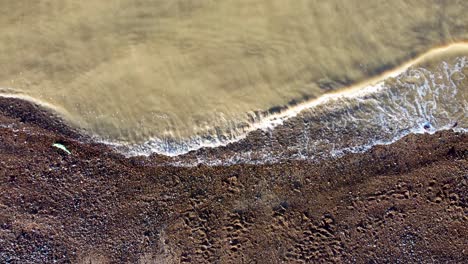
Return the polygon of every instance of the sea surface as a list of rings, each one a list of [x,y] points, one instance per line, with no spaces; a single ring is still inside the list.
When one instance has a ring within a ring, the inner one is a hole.
[[[67,0],[17,1],[0,0],[0,95],[24,98],[41,104],[56,112],[73,126],[101,141],[111,144],[128,155],[148,155],[154,153],[175,156],[205,147],[216,147],[240,141],[256,130],[262,130],[264,144],[233,153],[228,158],[231,162],[259,160],[306,159],[364,150],[376,144],[388,143],[409,133],[429,133],[442,129],[465,130],[468,126],[467,114],[468,106],[468,43],[468,1],[414,0],[410,1],[354,0],[331,0],[325,1],[303,0],[288,1],[282,0],[141,0],[83,1]]]

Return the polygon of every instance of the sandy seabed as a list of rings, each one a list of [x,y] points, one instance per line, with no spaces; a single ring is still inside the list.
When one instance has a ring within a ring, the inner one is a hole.
[[[468,187],[468,138],[466,134],[447,130],[433,134],[409,135],[390,145],[376,146],[366,152],[315,162],[307,160],[251,165],[177,167],[165,165],[163,156],[126,158],[106,145],[94,143],[47,112],[30,103],[16,99],[0,98],[0,263],[7,263],[255,263],[299,263],[322,262],[355,263],[468,263],[468,211],[467,207]],[[63,144],[71,151],[71,155],[51,146],[55,143]]]

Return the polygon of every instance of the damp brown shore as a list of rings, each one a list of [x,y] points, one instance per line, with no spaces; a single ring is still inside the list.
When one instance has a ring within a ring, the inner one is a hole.
[[[91,143],[47,112],[25,101],[0,98],[0,263],[182,263],[224,263],[339,262],[343,263],[394,262],[416,263],[439,262],[464,263],[468,261],[468,253],[465,248],[468,237],[467,199],[468,135],[451,131],[442,131],[434,134],[410,135],[390,145],[376,146],[364,153],[346,155],[340,158],[321,162],[293,161],[261,165],[201,166],[189,168],[164,166],[161,157],[125,158],[104,144]],[[63,144],[71,151],[71,155],[51,146],[55,143]]]

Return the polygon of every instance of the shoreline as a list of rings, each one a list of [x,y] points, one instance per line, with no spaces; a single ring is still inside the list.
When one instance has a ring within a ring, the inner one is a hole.
[[[342,98],[353,98],[366,95],[381,90],[386,79],[395,77],[416,65],[429,62],[436,57],[446,53],[448,55],[468,51],[468,42],[461,41],[430,49],[397,67],[383,72],[377,76],[372,77],[364,81],[361,81],[346,87],[341,88],[335,91],[331,91],[313,99],[302,101],[290,100],[295,103],[290,105],[276,106],[271,107],[271,109],[280,109],[276,111],[263,111],[258,113],[257,119],[248,124],[248,127],[242,127],[242,132],[234,132],[232,138],[220,140],[207,139],[208,135],[197,135],[180,142],[175,139],[169,139],[169,142],[173,141],[181,146],[185,146],[183,150],[174,150],[168,151],[159,145],[165,141],[157,138],[149,139],[143,143],[127,146],[123,143],[110,140],[99,139],[99,136],[95,136],[81,128],[74,128],[77,130],[84,130],[80,133],[93,137],[103,143],[120,147],[122,149],[126,149],[130,156],[149,156],[154,153],[166,156],[173,157],[182,156],[192,151],[196,151],[208,148],[214,148],[221,147],[238,142],[248,137],[249,134],[258,130],[273,129],[286,121],[296,117],[306,110],[326,103],[332,100],[336,100]],[[49,109],[65,120],[70,119],[66,122],[71,122],[71,115],[65,110],[22,94],[18,95],[0,93],[0,97],[9,98],[15,98],[21,100],[25,100],[45,108]],[[157,145],[154,147],[149,147],[151,151],[146,150],[142,151],[137,149],[146,149],[151,145]]]
[[[0,262],[103,262],[138,262],[155,263],[255,261],[260,263],[324,261],[350,263],[398,261],[409,263],[432,262],[466,262],[468,254],[464,248],[468,234],[467,202],[468,134],[447,130],[430,134],[408,135],[392,144],[375,146],[363,153],[347,154],[341,157],[315,163],[305,160],[286,161],[272,164],[217,166],[176,167],[163,165],[170,158],[159,155],[126,158],[106,145],[93,142],[65,124],[53,114],[28,102],[15,99],[0,98],[0,249]],[[58,141],[71,151],[71,156],[51,146]],[[263,143],[253,136],[246,146]]]

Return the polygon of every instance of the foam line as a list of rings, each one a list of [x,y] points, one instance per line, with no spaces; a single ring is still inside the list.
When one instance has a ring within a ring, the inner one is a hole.
[[[160,148],[160,144],[156,143],[157,141],[164,145],[163,140],[156,138],[151,139],[140,146],[147,146],[142,148],[136,147],[131,149],[129,155],[133,156],[140,155],[148,155],[155,153],[171,156],[176,156],[185,154],[191,151],[203,148],[213,148],[226,145],[243,139],[251,132],[259,129],[264,130],[273,128],[281,124],[286,120],[296,116],[303,111],[343,97],[350,98],[358,97],[377,92],[383,88],[385,79],[396,77],[415,65],[417,65],[434,57],[447,53],[452,53],[466,51],[468,54],[468,42],[458,42],[432,49],[416,58],[409,61],[397,68],[386,72],[380,75],[348,87],[332,92],[323,95],[313,99],[288,108],[284,111],[263,117],[259,122],[253,123],[240,134],[232,139],[222,140],[205,140],[199,137],[193,138],[188,140],[183,143],[183,147],[169,151]]]
[[[259,129],[264,130],[273,128],[281,124],[286,120],[296,116],[303,111],[339,98],[351,98],[376,92],[383,88],[384,81],[389,78],[396,77],[413,66],[421,63],[433,57],[447,53],[468,51],[468,42],[458,42],[432,49],[414,59],[407,62],[395,69],[385,72],[382,74],[351,86],[332,92],[323,95],[317,98],[292,106],[281,112],[264,116],[258,122],[254,122],[241,133],[233,138],[226,140],[209,140],[198,137],[189,139],[182,143],[178,149],[164,147],[165,141],[157,138],[153,138],[144,143],[137,146],[127,146],[123,143],[103,141],[97,138],[98,141],[110,144],[117,147],[121,146],[130,149],[128,153],[130,156],[141,155],[148,155],[155,153],[171,156],[176,156],[184,154],[190,151],[202,148],[212,148],[226,145],[243,139],[251,132]],[[13,94],[0,90],[0,96],[5,97],[21,99],[32,102],[56,112],[67,120],[71,120],[71,116],[65,108],[51,104],[23,94]],[[8,88],[4,91],[13,90],[15,89]]]

